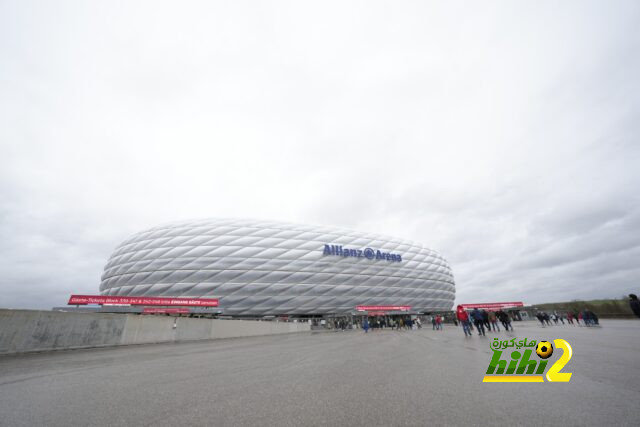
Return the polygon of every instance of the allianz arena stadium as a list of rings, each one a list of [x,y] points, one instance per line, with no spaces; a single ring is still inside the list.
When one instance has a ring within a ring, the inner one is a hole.
[[[333,227],[233,219],[212,219],[173,223],[156,227],[133,235],[116,248],[104,269],[100,289],[101,295],[196,297],[218,298],[223,314],[236,316],[293,315],[323,315],[355,312],[356,306],[410,306],[411,313],[452,310],[455,294],[455,283],[450,267],[439,253],[413,241]]]

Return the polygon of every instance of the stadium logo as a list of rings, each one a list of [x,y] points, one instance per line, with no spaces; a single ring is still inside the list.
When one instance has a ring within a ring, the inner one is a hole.
[[[544,382],[545,377],[550,382],[569,382],[573,373],[560,372],[572,357],[572,349],[569,343],[562,339],[555,339],[553,342],[556,348],[563,350],[561,357],[551,366],[544,377],[544,372],[547,367],[548,359],[554,354],[554,347],[552,343],[547,341],[536,342],[535,340],[530,341],[526,339],[516,342],[516,339],[500,341],[497,337],[490,345],[493,355],[482,382]],[[510,359],[502,359],[502,353],[511,348]],[[534,346],[536,355],[540,358],[539,363],[535,358],[531,359]],[[517,351],[524,348],[523,352]]]
[[[365,248],[364,250],[358,249],[344,248],[340,245],[333,245],[325,244],[324,247],[323,255],[331,255],[345,257],[365,258],[367,259],[386,260],[396,262],[401,262],[402,258],[400,254],[396,254],[384,252],[370,248]]]

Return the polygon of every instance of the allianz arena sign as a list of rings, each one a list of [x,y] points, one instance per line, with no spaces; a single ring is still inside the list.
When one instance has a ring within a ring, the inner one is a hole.
[[[386,260],[394,262],[401,262],[402,258],[401,254],[390,253],[372,249],[368,247],[364,249],[345,248],[341,245],[333,245],[325,244],[324,247],[323,255],[332,255],[344,257],[351,257],[381,260]]]

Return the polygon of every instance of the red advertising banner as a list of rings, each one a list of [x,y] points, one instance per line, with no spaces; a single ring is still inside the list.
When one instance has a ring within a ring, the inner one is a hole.
[[[407,311],[411,309],[411,306],[356,306],[356,310],[359,311]]]
[[[128,305],[172,306],[214,307],[218,307],[218,299],[204,298],[183,298],[161,297],[143,297],[84,295],[71,295],[67,305],[107,304]]]
[[[190,313],[190,310],[186,308],[151,308],[145,307],[143,310],[143,314],[186,314]]]
[[[468,304],[461,304],[457,306],[461,308],[466,309],[481,308],[494,310],[499,309],[516,307],[520,307],[524,306],[524,302],[500,302],[496,303],[490,303]]]

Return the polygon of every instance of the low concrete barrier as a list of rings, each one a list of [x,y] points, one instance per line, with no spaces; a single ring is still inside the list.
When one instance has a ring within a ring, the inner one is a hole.
[[[11,354],[42,351],[153,343],[173,342],[268,335],[310,331],[310,324],[264,321],[206,319],[195,318],[105,313],[83,313],[25,310],[14,310],[0,309],[0,354]]]

